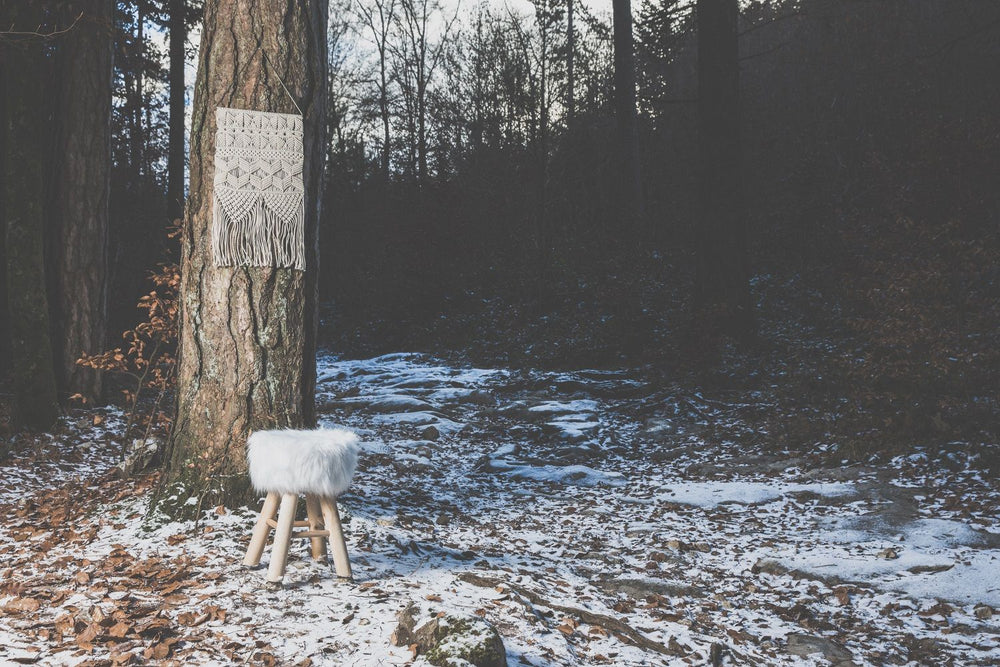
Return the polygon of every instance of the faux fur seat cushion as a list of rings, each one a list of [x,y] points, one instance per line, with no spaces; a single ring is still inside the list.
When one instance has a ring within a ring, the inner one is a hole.
[[[274,430],[253,432],[247,441],[247,454],[251,481],[255,489],[261,492],[294,493],[305,493],[334,498],[346,491],[354,474],[358,457],[358,438],[354,433],[345,429],[322,429],[318,430]]]

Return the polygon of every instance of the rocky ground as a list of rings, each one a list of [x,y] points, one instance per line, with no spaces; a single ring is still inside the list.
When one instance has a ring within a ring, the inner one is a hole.
[[[476,369],[414,353],[363,360],[320,359],[318,397],[323,425],[352,427],[363,439],[363,455],[352,491],[341,500],[356,581],[340,583],[329,568],[294,552],[283,590],[265,589],[262,572],[239,567],[254,516],[246,510],[210,508],[196,524],[144,522],[152,476],[120,480],[113,474],[119,418],[112,410],[79,413],[57,434],[21,451],[1,468],[0,662],[51,664],[234,664],[382,665],[446,659],[441,651],[468,649],[454,637],[432,651],[416,636],[430,621],[503,640],[508,665],[865,664],[989,665],[1000,659],[1000,487],[977,470],[963,442],[942,453],[842,465],[822,443],[806,454],[761,451],[767,433],[740,418],[742,402],[649,384],[634,373],[611,371],[552,372]],[[736,438],[707,437],[722,425]]]

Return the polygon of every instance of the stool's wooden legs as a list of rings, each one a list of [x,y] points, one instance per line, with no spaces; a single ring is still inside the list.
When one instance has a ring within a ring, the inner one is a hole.
[[[327,531],[336,571],[338,576],[344,578],[353,578],[345,540],[335,498],[321,498],[319,502],[322,510],[325,527]]]
[[[258,565],[265,546],[270,529],[268,521],[273,520],[278,508],[279,494],[270,491],[267,495],[255,526],[252,535],[243,563],[246,566],[254,566]]]
[[[327,540],[332,554],[337,575],[342,578],[352,579],[352,572],[336,500],[306,494],[307,521],[295,521],[295,513],[298,500],[298,494],[279,494],[271,491],[266,498],[254,528],[243,564],[247,566],[255,566],[259,564],[271,527],[275,529],[272,551],[266,579],[270,583],[280,583],[283,578],[292,537],[310,538],[313,559],[322,559],[327,553]],[[295,526],[301,527],[308,526],[308,530],[292,533]]]
[[[311,494],[306,494],[306,505],[308,520],[308,525],[310,532],[317,532],[323,530],[323,519],[318,498]],[[326,554],[326,540],[322,535],[310,537],[312,558],[316,560],[321,560],[325,558]]]
[[[271,583],[278,583],[282,581],[284,574],[290,543],[298,498],[298,494],[283,494],[281,500],[270,561],[266,580]]]

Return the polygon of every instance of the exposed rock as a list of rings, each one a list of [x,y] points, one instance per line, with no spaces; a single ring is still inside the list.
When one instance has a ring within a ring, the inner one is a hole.
[[[753,574],[766,573],[764,574],[779,575],[789,573],[789,568],[775,560],[767,559],[760,559],[752,566],[751,571]]]
[[[502,640],[494,627],[480,617],[449,614],[434,617],[417,626],[419,612],[415,604],[411,603],[397,615],[398,625],[390,640],[397,646],[416,646],[418,652],[428,663],[440,667],[452,667],[458,665],[473,665],[477,667],[507,667],[506,652]]]
[[[637,435],[644,440],[651,440],[655,442],[668,442],[674,439],[677,434],[677,428],[673,421],[669,419],[657,417],[651,417],[646,420],[642,428]]]
[[[440,433],[437,427],[433,425],[429,425],[421,431],[421,439],[435,441],[440,437]]]
[[[402,610],[397,615],[398,626],[391,636],[390,641],[397,646],[408,646],[414,643],[414,631],[419,610],[416,605],[411,602]]]
[[[377,413],[388,413],[421,412],[435,409],[433,405],[425,401],[408,396],[400,395],[388,396],[369,402],[366,407],[366,411]]]
[[[713,667],[719,667],[722,665],[727,649],[725,645],[716,642],[711,645],[709,661]]]
[[[854,665],[851,652],[831,640],[816,636],[797,633],[792,633],[787,636],[787,652],[792,655],[803,657],[818,653],[828,660],[836,667],[850,667]]]
[[[441,637],[437,645],[427,651],[426,658],[431,664],[443,667],[465,661],[477,667],[507,667],[506,651],[499,635],[495,628],[484,620],[475,616],[461,617],[449,615],[430,621],[436,624],[433,635]]]

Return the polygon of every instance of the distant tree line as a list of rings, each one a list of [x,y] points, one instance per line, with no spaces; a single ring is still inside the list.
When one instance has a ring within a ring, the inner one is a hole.
[[[683,307],[706,325],[743,335],[754,329],[749,274],[826,258],[847,210],[894,203],[940,211],[972,207],[982,221],[997,204],[987,180],[1000,168],[995,149],[1000,85],[1000,5],[972,0],[756,0],[752,2],[649,0],[628,11],[616,0],[612,16],[571,0],[535,0],[533,12],[518,12],[493,4],[463,4],[460,15],[428,0],[361,0],[331,13],[333,72],[323,285],[346,321],[391,320],[413,312],[415,323],[432,321],[442,308],[475,310],[483,299],[514,297],[542,314],[555,312],[556,302],[605,301],[585,318],[637,298],[629,309],[659,316],[664,303],[642,277],[668,275],[667,285],[690,285]],[[636,119],[629,119],[629,55],[637,88]],[[422,41],[413,19],[428,16],[436,29]],[[627,17],[634,17],[632,51],[626,36]]]

